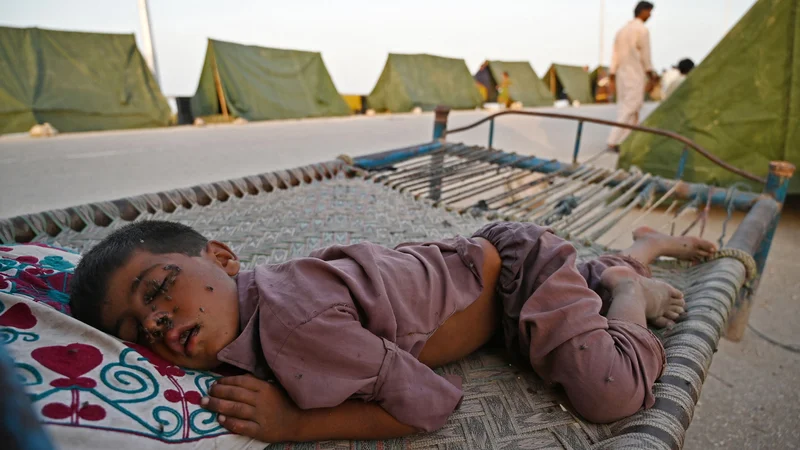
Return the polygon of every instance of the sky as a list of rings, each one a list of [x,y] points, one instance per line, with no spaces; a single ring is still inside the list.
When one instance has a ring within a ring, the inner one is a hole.
[[[389,53],[427,53],[464,59],[473,74],[485,59],[529,61],[540,77],[553,62],[595,67],[600,63],[601,0],[393,0],[228,0],[149,0],[150,18],[162,92],[168,96],[191,96],[195,92],[203,62],[208,38],[269,47],[320,51],[338,90],[346,94],[368,94],[377,80]],[[668,68],[684,57],[700,62],[756,0],[652,0],[656,7],[649,22],[654,66],[659,69]],[[94,32],[135,33],[141,50],[140,23],[137,0],[0,0],[0,25]],[[615,32],[632,18],[636,0],[605,0],[602,63],[608,65]]]

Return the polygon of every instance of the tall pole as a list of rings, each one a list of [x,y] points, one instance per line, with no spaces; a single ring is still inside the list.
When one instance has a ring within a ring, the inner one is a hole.
[[[600,8],[599,41],[599,66],[604,66],[604,29],[605,7],[605,0],[600,0]]]
[[[724,21],[724,34],[725,32],[726,34],[730,27],[731,4],[730,0],[725,0]]]
[[[148,0],[138,0],[138,4],[143,45],[143,55],[157,83],[160,84],[158,69],[156,59],[155,49],[153,44],[151,24],[149,18]]]

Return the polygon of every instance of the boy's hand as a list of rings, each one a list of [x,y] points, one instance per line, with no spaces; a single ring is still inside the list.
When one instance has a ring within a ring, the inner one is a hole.
[[[200,404],[205,408],[218,414],[218,421],[225,428],[234,433],[247,436],[265,442],[281,442],[294,435],[294,429],[298,423],[301,411],[281,389],[267,382],[258,379],[250,375],[220,378],[210,389],[209,397],[203,398]]]

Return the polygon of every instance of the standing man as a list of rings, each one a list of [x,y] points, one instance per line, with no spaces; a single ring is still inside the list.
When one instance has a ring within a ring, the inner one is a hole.
[[[617,109],[617,122],[635,125],[639,124],[639,113],[642,106],[649,79],[651,87],[657,78],[652,66],[649,32],[644,23],[650,18],[654,5],[646,1],[640,1],[634,9],[635,18],[617,32],[615,39],[609,78],[612,85],[612,91],[616,89]],[[620,144],[631,131],[623,128],[613,128],[608,139],[608,146],[618,153]]]

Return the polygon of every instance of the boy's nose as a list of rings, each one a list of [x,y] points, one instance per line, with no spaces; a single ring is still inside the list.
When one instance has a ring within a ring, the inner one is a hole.
[[[157,311],[151,311],[142,322],[143,328],[154,338],[158,339],[163,338],[163,336],[173,325],[172,317],[168,312],[156,310]]]

